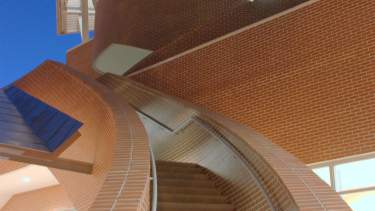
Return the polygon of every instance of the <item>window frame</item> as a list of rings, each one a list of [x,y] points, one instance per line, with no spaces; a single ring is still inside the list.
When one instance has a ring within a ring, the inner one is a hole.
[[[330,187],[336,192],[341,195],[356,193],[368,191],[375,191],[375,186],[368,187],[362,188],[350,189],[352,190],[337,191],[336,186],[335,172],[334,167],[338,165],[353,162],[364,160],[373,159],[375,158],[375,152],[371,152],[373,153],[370,153],[359,155],[352,156],[333,160],[309,164],[307,166],[311,169],[319,168],[323,167],[327,167],[329,168],[330,176],[330,181],[331,185]]]

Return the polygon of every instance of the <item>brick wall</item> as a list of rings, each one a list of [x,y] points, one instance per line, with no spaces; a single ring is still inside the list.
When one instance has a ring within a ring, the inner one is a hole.
[[[279,12],[295,6],[307,0],[282,0],[260,1],[255,1],[251,3],[247,0],[236,2],[229,7],[222,13],[205,22],[199,23],[187,32],[180,35],[172,41],[163,46],[151,54],[146,58],[131,68],[127,73],[128,74],[135,71],[156,63],[182,52],[204,43],[240,28],[268,17]]]
[[[83,126],[80,130],[81,136],[60,156],[64,158],[91,162],[94,166],[92,174],[81,174],[65,170],[51,169],[56,178],[63,187],[71,199],[76,209],[80,211],[93,210],[108,210],[112,207],[116,209],[141,210],[147,210],[148,192],[149,187],[150,163],[147,138],[143,126],[134,110],[110,90],[97,82],[65,65],[54,62],[47,61],[16,82],[15,85],[46,103],[82,122]]]
[[[71,67],[78,71],[93,78],[96,78],[100,75],[92,68],[92,64],[93,58],[92,60],[93,52],[93,42],[91,41],[80,45],[79,45],[69,50],[68,51],[66,55],[66,64]]]
[[[375,150],[375,69],[375,29],[374,24],[375,2],[370,0],[358,1],[333,0],[329,1],[320,0],[308,6],[257,26],[246,29],[237,34],[160,65],[151,68],[133,78],[151,87],[171,95],[177,96],[239,121],[253,128],[307,163],[331,159],[368,152]]]
[[[19,194],[13,196],[1,210],[4,211],[35,211],[54,211],[63,208],[72,208],[74,207],[72,203],[69,199],[61,185],[56,185],[58,186],[54,186],[32,191],[27,192]]]
[[[155,1],[143,0],[107,0],[98,2],[95,27],[95,56],[112,43],[118,43],[125,44],[156,51],[174,41],[178,40],[177,45],[175,45],[156,53],[158,55],[147,61],[152,62],[160,59],[159,56],[165,58],[165,54],[169,55],[178,53],[182,50],[190,48],[196,45],[231,31],[275,12],[307,0],[278,0],[256,1],[251,3],[247,0],[192,0],[186,1],[164,0]],[[224,27],[214,27],[219,24]],[[197,38],[192,41],[193,37]],[[191,33],[195,31],[199,33]]]
[[[164,45],[180,34],[188,31],[196,25],[218,15],[233,4],[247,0],[215,0],[217,1],[203,0],[180,1],[168,0],[153,1],[143,0],[108,0],[106,1],[98,2],[98,7],[96,16],[95,35],[95,39],[105,42],[96,43],[99,45],[104,44],[108,45],[112,42],[119,42],[151,50],[155,50]]]

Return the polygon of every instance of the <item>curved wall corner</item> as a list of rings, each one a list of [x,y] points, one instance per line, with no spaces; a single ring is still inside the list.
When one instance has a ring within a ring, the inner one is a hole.
[[[92,78],[96,78],[100,76],[100,73],[96,72],[93,68],[92,66],[93,62],[93,41],[92,41],[85,43],[68,50],[66,54],[66,64],[71,67],[78,71],[79,71]]]
[[[55,169],[50,169],[67,192],[77,210],[95,210],[99,207],[103,210],[109,210],[117,207],[140,210],[148,210],[150,163],[147,137],[142,124],[133,109],[108,89],[83,74],[73,70],[65,65],[50,61],[47,61],[30,73],[15,83],[16,86],[54,107],[80,121],[85,125],[80,129],[81,137],[59,157],[94,163],[93,173],[89,175]],[[132,188],[127,188],[130,183]],[[136,178],[137,183],[133,182]]]

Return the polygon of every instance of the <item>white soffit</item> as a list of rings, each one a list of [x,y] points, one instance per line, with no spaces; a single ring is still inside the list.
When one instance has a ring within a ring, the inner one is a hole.
[[[105,73],[110,73],[118,75],[123,75],[132,67],[153,52],[151,50],[143,49],[131,46],[118,44],[112,44],[102,52],[97,58],[94,63],[94,69],[100,72]]]
[[[57,19],[58,33],[61,34],[65,34],[76,33],[80,32],[80,27],[79,20],[81,15],[82,17],[81,0],[57,0]],[[93,2],[93,0],[88,0],[88,4],[89,26],[89,31],[93,31],[94,30],[95,20],[95,10]]]
[[[14,195],[39,189],[51,186],[58,185],[59,183],[51,172],[48,168],[42,166],[32,165],[27,166],[1,175],[0,176],[0,209],[5,205],[10,198]]]

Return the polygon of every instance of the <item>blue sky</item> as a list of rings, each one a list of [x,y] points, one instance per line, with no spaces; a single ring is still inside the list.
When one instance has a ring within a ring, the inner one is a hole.
[[[65,54],[68,49],[80,43],[80,35],[78,34],[61,36],[56,34],[56,9],[55,0],[23,0],[19,1],[11,0],[0,0],[0,88],[21,77],[47,59],[57,60],[55,61],[65,62]]]

